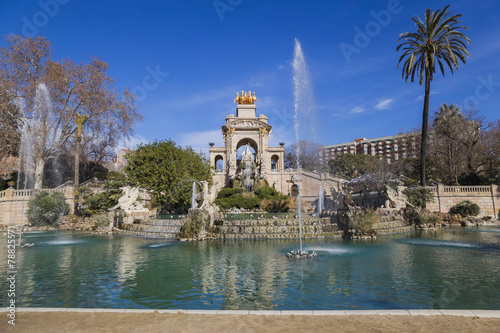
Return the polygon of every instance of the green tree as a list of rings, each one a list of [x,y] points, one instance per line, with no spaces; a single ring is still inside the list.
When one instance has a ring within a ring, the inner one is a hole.
[[[454,68],[458,70],[459,62],[466,63],[465,58],[470,56],[467,50],[467,46],[465,42],[470,43],[470,41],[459,29],[469,29],[460,25],[459,19],[462,15],[452,15],[447,11],[450,6],[446,6],[444,9],[435,11],[427,9],[425,15],[425,23],[417,16],[412,18],[417,28],[417,32],[407,32],[400,34],[399,41],[404,40],[397,47],[396,51],[403,50],[404,52],[401,56],[398,63],[398,67],[404,59],[402,74],[406,82],[410,76],[412,83],[416,75],[419,79],[420,86],[425,81],[425,86],[422,127],[420,163],[420,183],[424,186],[426,182],[425,165],[427,150],[428,134],[428,122],[430,87],[436,68],[437,63],[443,76],[445,72],[445,66],[448,66],[453,75]]]
[[[343,154],[334,159],[329,161],[330,173],[344,176],[349,178],[353,178],[357,176],[365,174],[374,172],[376,168],[378,162],[376,157],[370,155],[360,154]]]
[[[127,175],[128,180],[132,186],[142,186],[154,191],[157,202],[166,210],[172,212],[186,212],[191,204],[192,179],[211,182],[211,170],[209,161],[200,153],[196,153],[191,147],[183,148],[179,146],[172,140],[156,142],[139,146],[137,150],[132,152],[127,155],[128,164],[124,171]]]

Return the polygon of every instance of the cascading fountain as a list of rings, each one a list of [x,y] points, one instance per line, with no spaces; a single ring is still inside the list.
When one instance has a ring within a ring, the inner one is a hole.
[[[286,255],[289,257],[296,258],[306,258],[315,257],[316,253],[309,254],[307,251],[303,251],[302,242],[302,223],[301,200],[301,186],[300,153],[299,136],[301,119],[310,115],[314,105],[312,91],[312,87],[310,81],[309,74],[301,45],[298,39],[295,39],[293,67],[294,102],[294,125],[296,141],[296,156],[297,178],[298,193],[297,194],[297,207],[299,223],[299,251],[292,251]]]
[[[318,201],[317,212],[319,218],[321,213],[324,209],[324,200],[322,188],[321,184],[320,183],[319,190]]]
[[[243,171],[244,179],[243,183],[244,187],[247,191],[253,191],[254,186],[254,182],[252,178],[253,174],[253,170],[252,169],[254,160],[253,155],[249,148],[251,147],[248,143],[246,147],[246,148],[242,154],[241,163],[245,163],[245,168]]]
[[[244,181],[244,186],[247,191],[253,191],[254,183],[251,177],[252,177],[252,166],[250,161],[246,161],[245,163],[246,167],[244,171],[245,180]]]
[[[191,203],[191,207],[193,210],[196,206],[196,193],[197,187],[196,189],[196,184],[193,180],[192,187],[192,192]]]

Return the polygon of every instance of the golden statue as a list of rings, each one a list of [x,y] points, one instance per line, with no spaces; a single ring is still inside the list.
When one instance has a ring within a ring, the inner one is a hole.
[[[247,93],[242,90],[240,96],[238,92],[237,91],[237,95],[234,101],[234,102],[238,102],[238,104],[253,104],[258,100],[255,95],[255,91],[252,96],[252,92],[250,91]]]

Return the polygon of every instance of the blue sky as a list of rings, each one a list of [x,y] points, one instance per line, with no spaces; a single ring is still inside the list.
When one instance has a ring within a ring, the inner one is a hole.
[[[314,91],[315,116],[310,118],[314,132],[303,132],[301,136],[327,145],[350,141],[359,137],[372,138],[395,134],[420,126],[421,120],[423,87],[416,83],[405,83],[397,66],[399,55],[395,50],[399,33],[415,30],[410,17],[416,15],[423,17],[426,8],[436,9],[445,7],[450,1],[399,0],[369,1],[297,0],[255,1],[245,0],[135,1],[54,0],[26,1],[4,0],[0,4],[0,34],[34,34],[46,36],[52,43],[54,59],[70,58],[78,62],[97,56],[110,64],[110,71],[118,89],[128,88],[139,94],[138,109],[145,119],[136,128],[132,143],[170,138],[182,145],[207,150],[209,140],[223,145],[220,129],[226,115],[235,112],[234,96],[237,91],[256,91],[258,113],[266,114],[273,129],[271,144],[276,145],[280,140],[290,144],[295,141],[293,126],[293,95],[291,63],[295,37],[301,41],[308,65]],[[469,29],[466,33],[472,42],[469,46],[470,59],[453,75],[448,71],[445,78],[437,74],[432,84],[431,113],[442,103],[478,103],[479,114],[491,121],[499,118],[500,92],[500,2],[495,0],[473,1],[452,1],[451,12],[463,14],[462,20]],[[359,31],[367,36],[363,40]]]

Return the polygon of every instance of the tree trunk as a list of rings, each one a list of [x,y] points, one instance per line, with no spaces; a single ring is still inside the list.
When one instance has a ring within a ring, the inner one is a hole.
[[[35,162],[35,180],[34,189],[41,189],[43,184],[43,177],[45,161],[42,157],[36,157]]]
[[[81,136],[77,135],[76,139],[75,150],[75,171],[73,188],[74,190],[74,205],[73,210],[76,215],[78,212],[78,192],[77,192],[79,185],[79,168],[80,154],[80,150]]]
[[[431,69],[426,69],[425,80],[425,88],[424,101],[423,114],[421,140],[420,163],[420,186],[426,186],[426,167],[425,169],[426,163],[427,146],[428,136],[428,121],[429,107],[430,85],[430,74],[428,73]]]
[[[75,167],[74,182],[74,186],[75,192],[79,186],[79,168],[80,154],[80,150],[81,136],[77,136],[76,140],[75,151]]]

